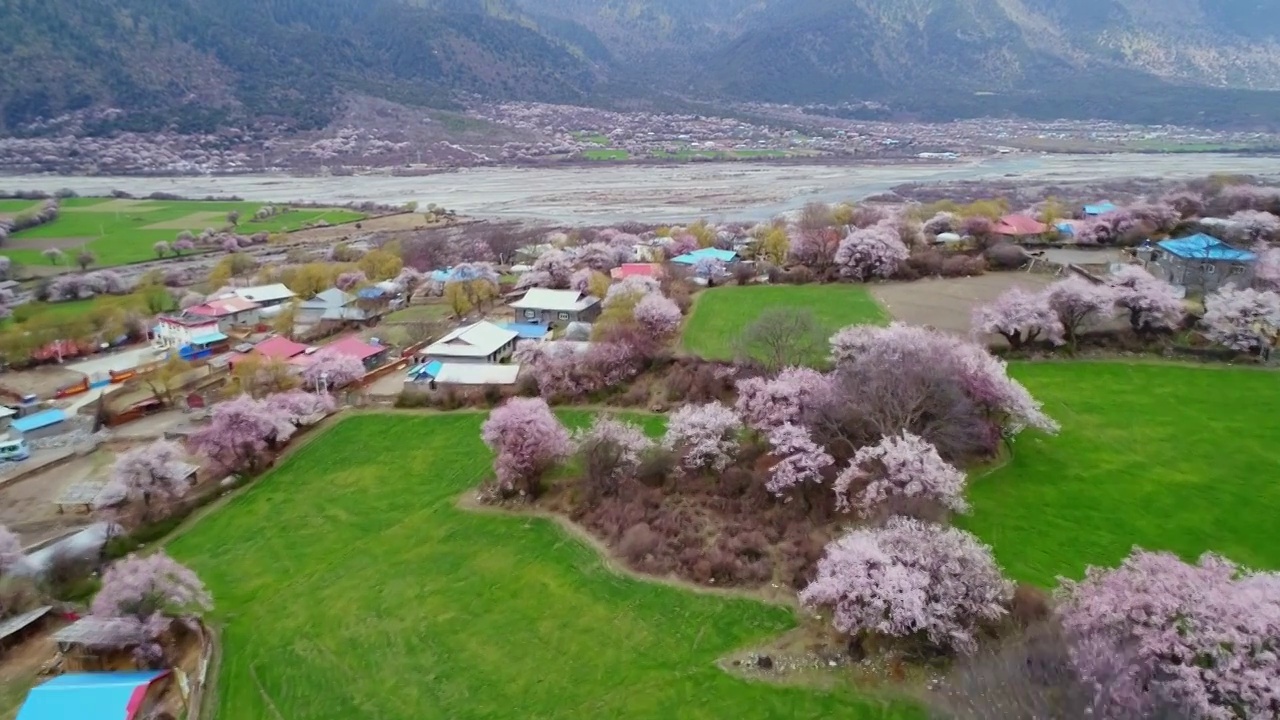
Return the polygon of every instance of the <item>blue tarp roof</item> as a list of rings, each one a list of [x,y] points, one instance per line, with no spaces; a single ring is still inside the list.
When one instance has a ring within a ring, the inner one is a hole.
[[[207,344],[217,342],[228,339],[228,336],[223,333],[218,331],[205,333],[191,337],[191,344]]]
[[[66,419],[66,413],[60,409],[49,409],[20,418],[15,419],[10,423],[13,429],[20,432],[28,432],[56,424]]]
[[[1085,214],[1091,216],[1100,215],[1117,210],[1117,206],[1109,202],[1104,202],[1102,203],[1085,205],[1083,209]]]
[[[1245,262],[1253,261],[1256,257],[1254,253],[1235,248],[1211,236],[1201,233],[1189,237],[1160,241],[1159,247],[1178,257],[1186,259]]]
[[[382,297],[385,293],[382,289],[376,287],[362,288],[356,292],[357,297],[367,299],[374,299]]]
[[[550,330],[548,326],[532,323],[506,323],[501,326],[503,329],[516,332],[519,339],[542,339],[548,334]]]
[[[416,366],[409,371],[409,376],[415,378],[420,378],[424,376],[428,376],[432,378],[437,377],[443,366],[443,362],[436,360]]]
[[[704,248],[673,258],[672,262],[688,265],[695,265],[698,261],[708,258],[722,262],[732,262],[737,256],[737,252],[730,250],[723,250],[715,248]]]
[[[1074,235],[1075,231],[1075,228],[1073,224],[1069,222],[1058,222],[1055,226],[1059,232],[1065,235]]]
[[[442,270],[438,269],[434,270],[430,273],[430,280],[436,282],[444,282],[448,281],[451,275],[451,270],[448,268]]]
[[[18,720],[134,720],[148,685],[170,672],[166,671],[130,672],[74,673],[58,676],[32,689],[17,715]]]

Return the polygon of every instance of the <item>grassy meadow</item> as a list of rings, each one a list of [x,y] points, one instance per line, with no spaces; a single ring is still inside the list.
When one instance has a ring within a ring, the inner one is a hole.
[[[655,718],[916,718],[916,710],[862,700],[849,688],[816,690],[740,680],[716,667],[716,658],[784,632],[796,622],[790,608],[697,593],[620,576],[606,567],[595,551],[548,520],[466,511],[455,505],[461,493],[480,484],[490,473],[490,456],[478,437],[483,414],[468,413],[369,415],[350,417],[302,448],[254,486],[172,543],[170,552],[201,574],[215,598],[224,643],[215,716],[222,720],[277,717],[344,720],[359,717],[399,720],[487,718]],[[565,413],[573,425],[587,422],[586,413]],[[656,432],[661,417],[643,419]]]
[[[838,284],[727,286],[710,289],[698,294],[683,332],[682,345],[687,352],[709,359],[730,360],[735,357],[735,343],[742,332],[766,310],[777,308],[793,308],[809,311],[828,335],[848,325],[869,323],[880,324],[887,321],[887,315],[863,285],[840,283]],[[825,357],[815,357],[812,361],[816,366],[825,362]]]
[[[62,201],[60,215],[54,222],[13,234],[3,252],[14,260],[29,265],[47,265],[48,261],[40,255],[47,248],[58,248],[67,254],[70,261],[84,247],[98,256],[94,267],[105,267],[156,258],[153,247],[157,241],[173,241],[183,229],[197,234],[206,228],[221,229],[227,225],[226,214],[236,210],[241,216],[236,231],[242,234],[282,232],[301,228],[304,224],[321,220],[336,224],[362,219],[362,214],[342,209],[291,209],[262,221],[253,221],[253,215],[265,203],[243,202],[133,200],[101,198],[70,198]],[[0,205],[0,212],[10,212],[5,205]]]
[[[1105,362],[1013,364],[1012,374],[1024,383],[1063,427],[1053,438],[1027,432],[1018,438],[1011,461],[988,474],[971,476],[969,493],[974,512],[960,523],[993,545],[998,559],[1013,577],[1045,586],[1053,585],[1057,576],[1080,578],[1086,564],[1115,566],[1136,544],[1148,549],[1173,551],[1190,561],[1209,549],[1255,568],[1280,569],[1280,459],[1274,441],[1280,434],[1280,379],[1274,373],[1247,369]]]

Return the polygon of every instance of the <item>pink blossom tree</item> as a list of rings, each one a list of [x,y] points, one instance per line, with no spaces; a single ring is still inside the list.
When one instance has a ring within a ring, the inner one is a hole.
[[[1120,308],[1128,311],[1130,324],[1135,333],[1143,335],[1156,331],[1177,329],[1186,315],[1186,308],[1173,286],[1155,277],[1138,265],[1124,265],[1111,275],[1107,284],[1115,291],[1116,303]]]
[[[511,398],[493,410],[482,427],[482,439],[495,453],[494,469],[499,490],[505,494],[516,494],[532,498],[540,493],[542,476],[573,452],[573,446],[569,433],[543,400],[538,398]]]
[[[1205,336],[1212,341],[1231,349],[1246,352],[1255,352],[1261,349],[1280,327],[1280,293],[1248,289],[1240,290],[1229,286],[1221,289],[1205,298],[1206,311],[1202,319]]]
[[[660,283],[654,278],[642,276],[630,276],[610,286],[602,303],[603,308],[607,309],[620,305],[636,305],[644,296],[660,292]]]
[[[1045,291],[1048,306],[1057,315],[1063,329],[1064,338],[1074,349],[1077,345],[1080,334],[1093,325],[1099,324],[1109,319],[1114,315],[1117,296],[1115,290],[1109,286],[1095,284],[1081,277],[1076,276],[1053,283]]]
[[[605,272],[617,267],[627,260],[630,255],[630,250],[602,242],[588,244],[579,249],[577,253],[577,262],[591,270]]]
[[[521,274],[514,286],[514,289],[519,290],[533,288],[554,288],[554,283],[553,278],[548,272],[532,270]]]
[[[190,490],[190,467],[184,460],[185,455],[179,445],[167,440],[157,440],[147,445],[125,452],[118,457],[112,467],[107,484],[94,503],[99,509],[118,508],[125,503],[142,509],[142,521],[150,521],[155,509],[180,499]]]
[[[616,494],[620,483],[634,477],[646,453],[654,447],[654,443],[639,426],[602,415],[597,417],[591,426],[573,433],[573,441],[582,460],[584,477],[588,484],[588,490],[599,495],[611,496]]]
[[[175,620],[191,620],[212,609],[212,597],[195,573],[161,551],[144,556],[131,555],[107,568],[103,575],[101,588],[94,598],[90,611],[91,616],[106,618],[123,618],[136,624],[146,642],[134,652],[141,658],[158,665],[163,657],[160,641]]]
[[[774,378],[756,377],[739,381],[736,385],[738,396],[734,407],[748,427],[766,434],[785,424],[801,424],[804,408],[811,406],[830,392],[829,379],[821,373],[810,368],[793,367],[784,369]]]
[[[271,395],[265,398],[265,402],[270,409],[284,417],[297,427],[313,424],[336,410],[336,403],[332,395],[324,393],[313,393],[298,389]]]
[[[770,453],[777,461],[772,468],[770,480],[765,484],[765,488],[775,495],[781,496],[791,489],[807,483],[820,483],[823,479],[822,472],[834,464],[834,459],[812,439],[810,431],[805,427],[785,423],[772,429],[768,435]]]
[[[0,525],[0,576],[6,575],[26,557],[19,537],[6,526]]]
[[[172,243],[171,248],[175,255],[192,252],[196,249],[196,245],[193,239],[189,237],[185,238],[180,237]]]
[[[674,257],[690,253],[698,249],[698,244],[697,240],[693,235],[686,233],[680,233],[671,238],[671,242],[667,247],[667,254]]]
[[[836,257],[843,239],[840,231],[834,228],[821,228],[819,229],[798,229],[791,234],[789,239],[788,258],[791,262],[806,266],[821,276],[836,265]]]
[[[968,513],[969,507],[964,497],[965,474],[942,459],[932,444],[917,436],[904,432],[900,435],[884,437],[878,444],[859,449],[849,465],[837,478],[833,487],[838,508],[846,511],[855,509],[865,517],[877,511],[903,515],[913,515],[921,511],[928,515],[934,505],[956,513]],[[858,491],[850,498],[853,488]]]
[[[581,268],[573,272],[570,278],[569,285],[569,289],[582,293],[588,293],[590,285],[595,273],[591,268]]]
[[[364,272],[359,270],[354,270],[341,273],[335,278],[335,287],[340,290],[349,291],[367,282],[367,278]]]
[[[728,274],[725,263],[716,258],[708,257],[701,257],[693,266],[693,273],[698,277],[706,279],[710,282],[714,282],[723,278]]]
[[[1269,291],[1280,291],[1280,248],[1272,247],[1262,242],[1254,246],[1253,251],[1257,256],[1254,268],[1254,278],[1257,289]]]
[[[345,387],[362,379],[367,372],[361,361],[352,356],[326,350],[322,350],[314,355],[312,362],[302,369],[302,379],[305,387],[318,388],[324,391]]]
[[[1222,719],[1275,717],[1280,708],[1280,578],[1280,573],[1251,573],[1218,556],[1206,554],[1193,566],[1170,554],[1136,550],[1116,569],[1089,568],[1082,582],[1062,581],[1058,613],[1071,647],[1071,662],[1086,684],[1099,689],[1098,717],[1136,718],[1157,707],[1173,706],[1189,717]]]
[[[1202,194],[1189,190],[1182,190],[1169,193],[1161,198],[1161,202],[1173,208],[1182,219],[1189,219],[1203,215],[1205,211],[1205,202]]]
[[[166,241],[158,241],[153,246],[153,250],[159,258],[162,258],[171,251],[171,245]]]
[[[548,279],[548,287],[555,289],[564,289],[568,287],[573,269],[572,264],[572,259],[564,250],[550,250],[539,256],[532,266],[532,272],[545,274]]]
[[[983,334],[999,334],[1006,339],[1013,350],[1018,350],[1042,337],[1056,344],[1061,344],[1064,330],[1058,314],[1050,307],[1046,293],[1033,293],[1019,287],[1013,287],[1003,293],[990,303],[975,308],[973,314],[973,331]]]
[[[834,628],[859,640],[871,635],[893,638],[923,637],[938,648],[971,655],[977,648],[977,634],[983,626],[1004,619],[1013,589],[993,557],[990,548],[965,531],[938,526],[906,518],[894,518],[881,528],[855,530],[827,546],[825,556],[819,561],[815,579],[799,595],[805,606],[827,608],[833,612]]]
[[[680,454],[682,465],[687,469],[721,472],[731,464],[739,448],[738,433],[742,426],[742,421],[732,409],[718,403],[709,403],[700,405],[684,405],[669,415],[667,430],[663,440],[664,446]]]
[[[234,399],[217,404],[213,407],[209,424],[192,434],[190,441],[192,448],[223,468],[226,472],[251,473],[261,469],[267,458],[268,451],[274,449],[287,440],[295,429],[291,422],[264,402],[244,394]]]
[[[908,249],[901,239],[898,228],[889,222],[881,222],[871,227],[853,231],[842,240],[835,257],[835,262],[843,276],[861,281],[877,278],[888,278],[896,274],[901,264],[906,261],[910,254]]]
[[[1253,210],[1243,210],[1232,215],[1227,219],[1237,224],[1233,239],[1243,242],[1251,243],[1264,242],[1274,242],[1280,239],[1280,217],[1271,213]]]
[[[679,332],[683,318],[679,306],[673,301],[657,293],[651,293],[642,298],[636,305],[634,309],[634,318],[642,329],[656,340],[663,341],[671,338]]]

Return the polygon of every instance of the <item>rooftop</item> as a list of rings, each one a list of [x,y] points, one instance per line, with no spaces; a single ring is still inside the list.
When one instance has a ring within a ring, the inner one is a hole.
[[[994,227],[994,233],[1002,235],[1017,236],[1038,235],[1046,232],[1048,227],[1034,218],[1023,214],[1011,214],[1003,217]]]
[[[584,310],[599,302],[598,298],[573,290],[552,290],[541,288],[531,288],[523,298],[510,304],[511,308],[522,309],[531,309],[557,311],[579,311]]]
[[[92,672],[63,674],[31,689],[15,720],[125,720],[137,720],[141,702],[151,684],[169,674],[169,670],[136,672]]]
[[[20,432],[28,432],[51,426],[66,420],[66,414],[63,410],[54,408],[45,410],[23,417],[14,419],[10,424],[13,429]]]
[[[1250,262],[1256,259],[1256,255],[1251,252],[1238,249],[1214,237],[1201,233],[1184,238],[1165,240],[1157,243],[1159,247],[1176,256],[1185,259],[1243,262]]]
[[[518,377],[521,365],[514,364],[442,363],[434,374],[436,382],[442,384],[469,385],[510,385],[515,383]]]
[[[349,335],[324,346],[324,351],[350,356],[362,361],[384,352],[387,348],[369,344],[362,341],[355,335]]]
[[[726,263],[731,262],[737,257],[737,252],[732,250],[723,250],[716,248],[704,248],[676,257],[671,261],[680,264],[691,265],[695,265],[700,261],[706,259],[711,259]]]
[[[302,353],[306,350],[307,346],[292,341],[282,336],[274,336],[254,346],[253,353],[268,358],[286,360]]]
[[[238,296],[230,296],[222,298],[210,300],[205,303],[187,308],[183,313],[200,317],[224,317],[259,308],[258,303]]]
[[[258,303],[280,301],[295,297],[294,293],[281,283],[234,289],[233,293],[242,298]]]
[[[482,321],[471,325],[456,329],[420,351],[420,354],[445,357],[487,357],[518,337],[517,333],[486,321]]]

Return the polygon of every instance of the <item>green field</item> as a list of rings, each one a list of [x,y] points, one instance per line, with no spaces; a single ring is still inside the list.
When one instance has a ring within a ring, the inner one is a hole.
[[[723,151],[719,150],[695,150],[686,148],[675,152],[659,151],[652,151],[649,156],[656,159],[687,161],[695,159],[722,160],[774,158],[783,158],[792,156],[788,151],[773,149],[748,149]]]
[[[453,311],[446,302],[412,305],[388,314],[383,320],[384,323],[433,322],[447,319],[453,315]]]
[[[1280,376],[1266,371],[1185,366],[1074,362],[1014,365],[1013,371],[1063,427],[1060,436],[1046,437],[1029,433],[1018,438],[1012,460],[991,474],[969,481],[974,514],[962,523],[994,546],[999,560],[1014,577],[1048,586],[1058,575],[1079,578],[1086,564],[1115,565],[1136,543],[1148,549],[1173,551],[1189,560],[1210,549],[1255,568],[1280,569],[1280,460],[1275,441],[1280,435]]]
[[[19,199],[0,199],[0,214],[11,215],[16,215],[24,211],[38,207],[42,201]]]
[[[829,334],[848,325],[864,323],[884,323],[888,317],[863,285],[852,284],[809,284],[803,285],[732,286],[714,288],[698,294],[683,334],[683,346],[686,351],[710,359],[730,360],[734,358],[736,341],[742,332],[768,308],[794,308],[808,310]],[[824,357],[813,358],[813,364],[822,364]]]
[[[583,151],[582,156],[589,160],[625,160],[630,158],[629,152],[621,149],[593,149]]]
[[[62,201],[60,214],[57,221],[12,235],[3,253],[16,261],[31,265],[49,264],[40,254],[45,249],[56,246],[71,258],[85,246],[97,256],[96,268],[156,258],[152,246],[158,241],[173,241],[181,230],[189,230],[197,234],[209,226],[217,230],[227,225],[226,214],[233,210],[241,213],[238,233],[278,232],[299,229],[306,223],[323,220],[336,224],[362,219],[361,213],[337,209],[300,209],[287,211],[260,222],[254,221],[251,216],[265,203],[238,202],[116,200],[101,198],[71,198]]]
[[[603,565],[597,553],[549,521],[459,510],[455,500],[488,477],[490,456],[479,440],[480,413],[367,415],[346,419],[173,543],[170,551],[201,574],[215,598],[224,644],[217,689],[217,719],[230,720],[377,718],[381,720],[584,718],[710,718],[916,718],[914,711],[860,701],[849,688],[822,691],[743,681],[718,669],[716,659],[793,626],[792,610],[747,600],[704,595],[618,576]],[[661,418],[647,419],[654,431]]]

